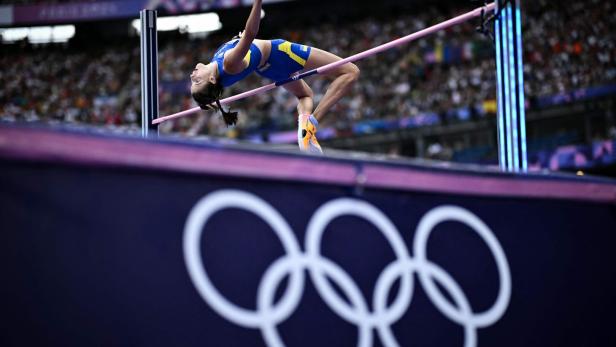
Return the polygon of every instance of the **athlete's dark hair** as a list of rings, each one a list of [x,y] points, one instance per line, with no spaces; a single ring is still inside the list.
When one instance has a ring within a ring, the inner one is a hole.
[[[223,93],[223,85],[218,81],[215,83],[208,83],[200,90],[192,93],[193,98],[201,109],[206,110],[218,110],[222,113],[223,119],[227,126],[236,125],[238,118],[238,113],[236,112],[225,111],[220,101],[220,99]],[[214,103],[217,105],[212,105]]]

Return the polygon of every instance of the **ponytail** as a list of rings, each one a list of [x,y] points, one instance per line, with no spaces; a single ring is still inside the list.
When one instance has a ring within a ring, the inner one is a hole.
[[[200,108],[204,110],[219,110],[221,113],[224,121],[227,126],[236,125],[238,118],[238,113],[236,112],[225,111],[220,101],[223,91],[223,86],[219,82],[207,84],[201,91],[192,93],[192,97],[197,103]],[[214,102],[216,105],[212,105]]]

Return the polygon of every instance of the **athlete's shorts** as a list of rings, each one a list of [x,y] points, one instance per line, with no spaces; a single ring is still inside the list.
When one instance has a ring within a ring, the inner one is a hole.
[[[269,58],[264,66],[256,71],[258,74],[274,81],[278,81],[286,79],[295,73],[304,69],[311,52],[311,47],[295,43],[280,39],[271,40],[271,50]]]

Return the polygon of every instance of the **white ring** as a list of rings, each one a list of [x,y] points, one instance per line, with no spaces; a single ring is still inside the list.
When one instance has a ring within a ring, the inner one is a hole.
[[[433,209],[422,218],[414,235],[413,247],[414,259],[410,256],[403,239],[391,220],[376,207],[366,202],[353,199],[343,198],[330,201],[319,208],[308,223],[305,242],[305,255],[301,252],[291,228],[280,214],[268,203],[252,194],[233,190],[222,190],[208,195],[199,201],[192,210],[185,227],[184,242],[184,254],[189,274],[199,293],[210,306],[221,316],[238,325],[250,328],[259,328],[267,345],[271,347],[285,347],[276,327],[289,318],[297,308],[301,300],[305,283],[304,270],[308,270],[318,293],[331,310],[343,319],[358,326],[358,347],[368,347],[372,345],[374,335],[372,329],[376,329],[385,347],[395,347],[399,345],[391,330],[392,325],[404,315],[411,303],[415,285],[413,273],[418,272],[419,281],[427,295],[441,313],[464,328],[465,333],[464,346],[473,347],[477,342],[477,329],[494,324],[505,312],[511,298],[511,274],[504,251],[489,227],[470,211],[454,206],[444,206]],[[253,311],[235,305],[222,296],[211,282],[201,261],[200,240],[203,228],[213,214],[225,208],[240,208],[254,213],[270,225],[281,241],[286,254],[275,261],[265,272],[259,284],[257,295],[257,308]],[[485,241],[496,261],[500,284],[498,295],[494,305],[485,312],[474,314],[467,298],[457,282],[441,267],[427,259],[427,245],[430,234],[439,223],[450,220],[460,222],[469,226]],[[335,218],[347,215],[359,217],[370,222],[381,231],[394,251],[396,259],[386,267],[377,279],[374,290],[371,311],[359,287],[344,269],[321,254],[322,237],[327,227]],[[286,276],[290,276],[290,281],[281,299],[274,304],[276,291]],[[401,282],[398,294],[391,305],[387,306],[388,297],[394,284],[399,277]],[[330,282],[335,282],[349,303],[338,294]],[[436,283],[448,293],[454,304],[443,296]]]
[[[327,203],[317,210],[308,225],[306,236],[306,252],[309,259],[313,259],[313,263],[318,263],[318,260],[323,258],[320,251],[322,236],[328,224],[334,219],[343,215],[350,215],[362,218],[370,222],[380,230],[391,246],[398,260],[404,260],[409,259],[408,251],[397,229],[389,219],[382,212],[372,205],[359,200],[342,198]],[[357,324],[368,324],[375,327],[376,323],[373,315],[363,315],[364,307],[352,309],[347,304],[345,300],[340,299],[336,292],[321,271],[315,268],[311,268],[310,274],[315,286],[320,293],[322,297],[337,314],[348,321]],[[401,288],[392,306],[398,308],[410,301],[412,275],[406,272],[402,277]],[[362,306],[367,306],[362,295]],[[357,292],[361,295],[361,291],[357,288]]]
[[[511,294],[511,282],[509,266],[503,250],[501,246],[487,225],[471,212],[465,209],[454,206],[442,206],[432,210],[422,218],[417,229],[413,246],[414,254],[418,264],[418,272],[420,280],[427,293],[440,311],[450,319],[463,326],[463,320],[467,318],[453,307],[448,302],[430,279],[427,272],[423,270],[423,265],[428,263],[426,251],[428,239],[435,226],[444,221],[457,221],[469,226],[485,241],[495,258],[499,275],[500,285],[498,296],[493,306],[488,310],[482,313],[475,314],[470,317],[472,324],[478,327],[489,326],[501,318],[507,308]]]
[[[265,221],[274,231],[280,239],[288,256],[301,258],[300,250],[291,228],[281,215],[268,203],[256,196],[245,192],[233,190],[222,190],[210,194],[200,200],[192,210],[186,223],[183,243],[185,258],[189,274],[198,291],[207,303],[222,316],[238,325],[250,328],[259,328],[263,322],[262,313],[240,307],[232,303],[219,293],[209,278],[201,260],[200,241],[203,229],[210,217],[215,213],[226,208],[240,208],[254,213]],[[302,292],[304,285],[304,274],[301,269],[297,268],[292,271],[289,285],[275,310],[283,309],[289,305],[288,301],[298,292]],[[277,314],[273,316],[284,316]]]
[[[276,326],[279,322],[287,319],[296,308],[301,296],[295,301],[295,296],[292,300],[296,306],[289,307],[289,311],[278,310],[283,314],[289,316],[283,317],[270,317],[269,312],[277,287],[282,281],[286,274],[290,272],[295,268],[300,267],[311,269],[317,268],[327,274],[331,280],[338,284],[341,290],[350,298],[352,303],[363,310],[366,309],[362,300],[361,294],[346,272],[341,269],[338,265],[325,258],[321,259],[315,264],[308,256],[298,260],[288,257],[284,257],[277,260],[266,272],[259,287],[259,290],[257,295],[258,309],[262,311],[264,319],[263,323],[261,327],[262,333],[267,345],[273,347],[280,347],[285,346],[277,331]],[[358,323],[358,347],[368,347],[372,345],[373,336],[371,326],[367,324]],[[367,315],[367,311],[361,314]]]

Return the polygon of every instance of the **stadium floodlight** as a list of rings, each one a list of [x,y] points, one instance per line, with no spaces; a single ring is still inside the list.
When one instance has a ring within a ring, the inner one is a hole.
[[[2,41],[5,42],[10,43],[26,39],[28,37],[29,29],[30,28],[7,28],[5,29],[0,29],[0,34],[2,37]]]
[[[3,43],[12,43],[23,40],[27,38],[30,43],[35,44],[58,43],[68,42],[71,38],[75,36],[76,30],[75,25],[63,25],[59,26],[26,27],[0,29],[0,34]]]
[[[219,30],[222,28],[222,24],[217,13],[206,13],[202,14],[199,14],[163,17],[158,17],[157,24],[158,31],[170,31],[179,30],[180,32],[192,34],[211,32]],[[136,19],[132,23],[133,28],[138,32],[140,32],[140,20]]]
[[[52,28],[50,27],[33,27],[35,28],[31,28],[28,37],[29,42],[33,43],[34,44],[41,44],[47,42],[51,42],[52,38]]]

